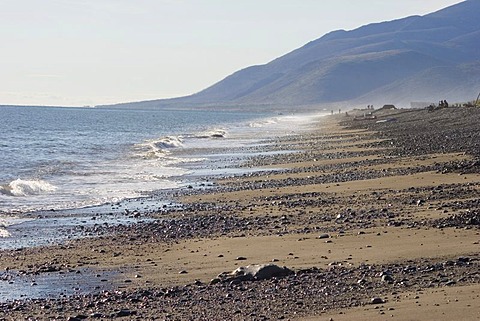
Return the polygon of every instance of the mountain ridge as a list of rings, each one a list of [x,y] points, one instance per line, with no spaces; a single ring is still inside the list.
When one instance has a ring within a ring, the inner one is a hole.
[[[480,20],[476,15],[480,10],[480,0],[468,0],[423,16],[417,15],[391,21],[371,23],[350,31],[338,30],[331,32],[263,65],[251,66],[238,71],[197,93],[184,97],[119,104],[113,106],[131,108],[202,108],[218,106],[230,107],[255,106],[259,108],[280,107],[298,109],[336,104],[354,107],[358,104],[375,104],[390,103],[407,106],[412,101],[437,101],[443,99],[464,101],[475,98],[480,88],[480,73],[475,67],[470,74],[463,69],[470,64],[480,64]]]

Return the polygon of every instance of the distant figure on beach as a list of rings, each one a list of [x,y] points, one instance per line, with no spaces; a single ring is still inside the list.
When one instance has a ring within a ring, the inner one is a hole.
[[[335,114],[334,113],[333,109],[332,111],[331,109],[331,115]]]
[[[341,109],[339,109],[339,114],[341,114]]]

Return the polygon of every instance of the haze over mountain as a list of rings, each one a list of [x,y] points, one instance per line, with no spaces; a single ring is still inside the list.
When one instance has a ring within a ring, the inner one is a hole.
[[[437,102],[443,99],[453,102],[471,100],[477,97],[480,90],[480,0],[469,0],[424,16],[413,16],[397,20],[367,25],[351,31],[340,30],[332,32],[264,65],[252,66],[236,72],[201,92],[186,97],[122,104],[114,106],[133,108],[179,107],[193,108],[219,106],[236,107],[242,106],[304,108],[333,105],[351,107],[366,104],[380,105],[390,103],[408,107],[411,102]]]

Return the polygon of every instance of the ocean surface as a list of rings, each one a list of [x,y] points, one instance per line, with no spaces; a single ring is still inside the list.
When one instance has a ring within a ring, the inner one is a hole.
[[[9,225],[32,224],[25,221],[25,214],[34,212],[53,213],[64,210],[78,209],[114,203],[129,199],[148,197],[158,190],[176,188],[189,183],[189,175],[207,174],[216,168],[223,168],[231,164],[231,160],[242,158],[237,154],[242,148],[259,144],[262,139],[294,133],[311,124],[312,115],[285,115],[238,112],[139,110],[45,107],[18,107],[0,106],[0,239],[10,236]],[[236,157],[227,156],[230,148]]]
[[[202,146],[225,137],[228,129],[262,116],[253,114],[217,112],[118,110],[80,108],[1,107],[0,115],[0,212],[12,213],[39,210],[73,208],[116,201],[126,198],[142,196],[155,189],[176,187],[176,181],[170,178],[185,175],[186,171],[181,167],[182,163],[203,161],[188,155],[183,158],[175,156],[174,149]]]

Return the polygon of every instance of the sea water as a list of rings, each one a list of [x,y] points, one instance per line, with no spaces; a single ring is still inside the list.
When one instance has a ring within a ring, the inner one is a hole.
[[[217,160],[211,150],[253,145],[263,138],[294,132],[311,121],[312,117],[245,112],[100,109],[94,108],[28,107],[0,106],[0,238],[9,237],[8,226],[25,223],[25,213],[42,211],[47,213],[113,203],[128,199],[150,196],[154,191],[179,187],[193,170],[212,167],[212,160]]]
[[[198,134],[206,140],[220,137],[224,133],[219,130],[232,124],[244,122],[259,115],[243,113],[175,111],[118,110],[84,108],[3,107],[2,107],[0,109],[0,212],[11,212],[80,207],[144,195],[154,189],[174,187],[175,183],[170,177],[184,175],[185,171],[178,165],[189,160],[177,158],[171,155],[171,150],[184,146],[185,140]]]

